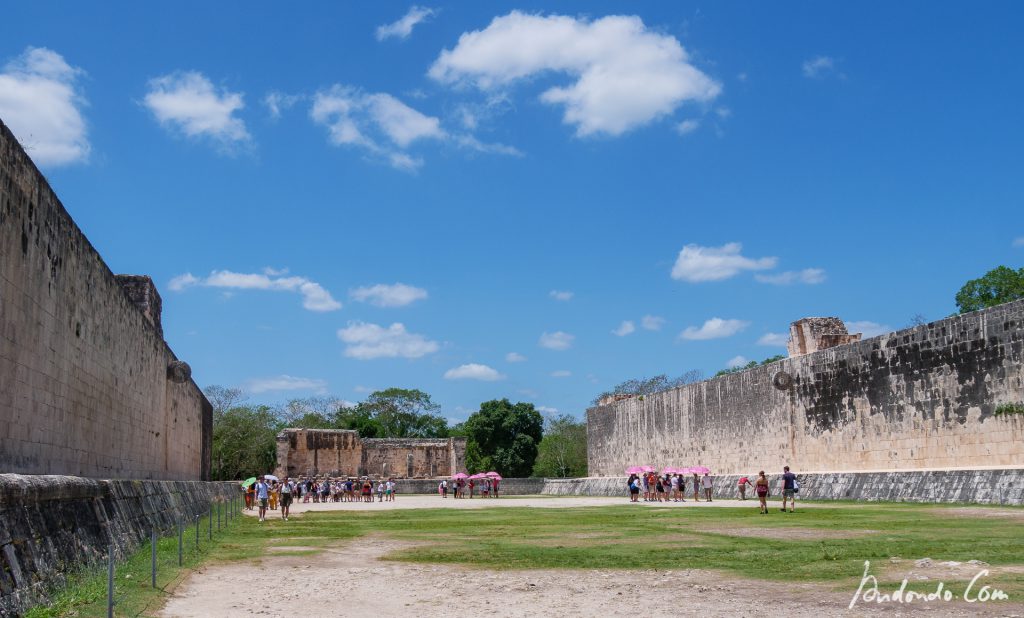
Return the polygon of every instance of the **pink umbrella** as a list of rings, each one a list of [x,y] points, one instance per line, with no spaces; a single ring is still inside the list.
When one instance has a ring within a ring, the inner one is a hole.
[[[689,469],[690,473],[705,474],[710,473],[710,469],[704,466],[696,466]]]
[[[661,473],[664,474],[677,474],[680,470],[676,468],[671,466],[666,466],[668,467],[663,468]]]
[[[502,480],[503,478],[500,474],[494,471],[489,472],[485,473],[485,477],[486,477],[498,480]]]
[[[455,474],[450,478],[455,479],[464,479],[468,478],[468,474],[461,472]]]
[[[638,474],[643,472],[643,471],[642,467],[638,466],[632,466],[626,469],[626,474]]]
[[[486,474],[484,473],[478,473],[468,477],[468,479],[480,479],[485,478]]]
[[[655,468],[654,467],[649,465],[641,466],[641,470],[644,472],[654,472]]]

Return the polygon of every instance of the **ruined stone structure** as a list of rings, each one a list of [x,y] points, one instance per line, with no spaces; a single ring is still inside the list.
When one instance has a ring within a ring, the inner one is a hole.
[[[114,275],[80,230],[8,128],[0,122],[0,472],[31,474],[63,474],[99,478],[192,480],[208,478],[212,430],[212,407],[192,380],[188,365],[178,360],[163,339],[160,321],[161,301],[149,277]]]
[[[1024,414],[995,415],[997,405],[1024,401],[1024,299],[861,341],[855,341],[654,394],[594,407],[587,411],[589,472],[594,476],[618,476],[630,465],[707,465],[720,475],[778,470],[787,463],[802,473],[904,469],[1024,467]]]
[[[790,336],[787,345],[787,350],[790,357],[798,356],[861,340],[861,333],[850,334],[842,320],[836,317],[810,317],[793,322],[790,326]]]
[[[277,435],[277,465],[275,475],[293,477],[322,475],[335,476],[359,476],[366,475],[401,478],[428,478],[448,476],[465,468],[466,438],[418,439],[386,439],[360,438],[358,432],[353,430],[318,430],[289,428]]]

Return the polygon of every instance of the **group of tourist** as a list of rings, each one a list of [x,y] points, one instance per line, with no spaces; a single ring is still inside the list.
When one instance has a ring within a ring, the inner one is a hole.
[[[450,482],[446,479],[441,481],[438,485],[438,494],[443,498],[447,498],[450,492],[455,499],[466,498],[466,491],[468,488],[468,498],[473,499],[475,491],[480,497],[487,498],[499,498],[499,492],[500,478],[484,477],[486,478],[453,478]]]
[[[397,491],[397,484],[394,478],[373,480],[368,477],[341,479],[323,479],[305,478],[296,482],[287,477],[280,481],[268,475],[258,477],[245,487],[244,496],[246,510],[259,509],[259,522],[264,522],[267,510],[277,510],[280,504],[282,520],[287,521],[293,499],[301,498],[304,503],[312,501],[317,503],[338,502],[374,502],[374,493],[378,502],[393,502]]]
[[[378,502],[393,502],[397,491],[397,484],[394,478],[374,480],[368,477],[355,478],[316,479],[310,478],[305,479],[299,483],[303,503],[314,502],[360,502],[373,503],[375,493]]]
[[[693,501],[699,502],[702,493],[706,502],[712,502],[714,483],[709,471],[705,471],[702,476],[698,473],[692,473],[692,481],[687,478],[691,473],[679,471],[667,471],[659,475],[652,470],[644,472],[632,472],[627,481],[627,485],[631,502],[640,502],[641,494],[644,502],[686,502],[688,482],[692,490]],[[747,487],[752,488],[758,499],[761,514],[768,514],[767,499],[770,494],[770,485],[764,471],[760,471],[754,483],[747,476],[739,477],[738,491],[742,500],[746,499]],[[795,474],[791,472],[789,466],[785,466],[780,481],[780,490],[783,498],[782,511],[786,512],[788,503],[790,513],[795,511],[796,495],[799,491],[799,482]]]

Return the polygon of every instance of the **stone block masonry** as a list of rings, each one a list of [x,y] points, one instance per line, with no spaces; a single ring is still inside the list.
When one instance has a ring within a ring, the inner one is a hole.
[[[777,470],[786,464],[807,472],[1013,467],[1024,466],[1024,414],[994,415],[997,405],[1024,401],[1024,304],[1022,300],[861,341],[841,345],[643,397],[608,402],[587,411],[589,472],[595,476],[620,476],[629,465],[706,465],[719,474],[749,474],[760,469]]]
[[[298,477],[323,475],[338,477],[370,475],[376,477],[419,478],[445,477],[465,468],[466,438],[381,439],[360,437],[357,431],[289,428],[282,431],[277,437],[277,465],[275,473],[278,477]]]
[[[190,368],[178,360],[163,339],[160,318],[161,300],[149,276],[114,276],[5,125],[0,123],[0,472],[32,474],[68,474],[86,477],[189,480],[208,478],[212,432],[212,408],[190,377]]]
[[[149,536],[152,529],[167,531],[173,529],[178,521],[193,521],[195,516],[205,513],[212,502],[222,501],[241,496],[239,484],[231,482],[94,480],[76,477],[44,475],[32,476],[0,474],[0,616],[17,616],[26,608],[43,600],[48,590],[76,568],[102,562],[111,547],[120,559],[137,549]]]

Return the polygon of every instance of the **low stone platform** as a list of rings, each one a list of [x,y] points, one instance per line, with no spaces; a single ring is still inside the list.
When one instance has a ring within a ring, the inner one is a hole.
[[[1006,468],[1002,469],[966,469],[915,471],[878,471],[823,473],[797,473],[801,486],[799,494],[801,499],[945,503],[969,503],[1019,506],[1024,504],[1024,468]],[[541,493],[551,495],[621,496],[626,494],[626,476],[616,477],[595,477],[571,479],[546,479]],[[725,498],[739,498],[738,483],[740,475],[713,476],[715,496]],[[768,475],[772,494],[779,494],[781,473]],[[687,492],[692,495],[692,475]],[[756,481],[756,474],[749,474],[751,482]]]
[[[120,558],[137,549],[154,528],[168,531],[180,520],[191,520],[208,509],[211,503],[241,496],[239,484],[231,482],[100,480],[65,476],[0,474],[0,616],[17,616],[27,607],[42,600],[47,590],[74,569],[105,560],[109,548]]]

